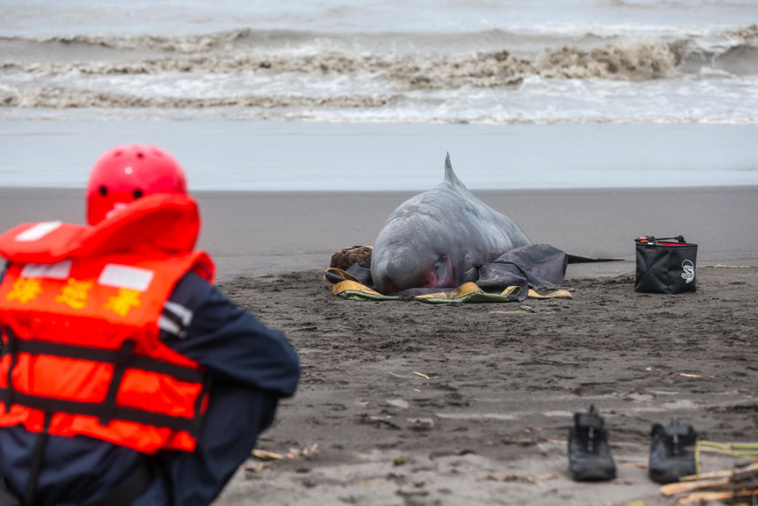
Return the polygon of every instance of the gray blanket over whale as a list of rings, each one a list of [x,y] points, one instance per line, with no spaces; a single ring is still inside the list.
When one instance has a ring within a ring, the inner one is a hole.
[[[547,244],[532,244],[519,226],[506,216],[490,208],[465,187],[455,174],[448,155],[445,162],[445,178],[441,184],[406,201],[392,213],[374,243],[369,276],[367,272],[358,273],[361,279],[384,294],[416,295],[459,286],[465,282],[474,281],[482,288],[488,291],[500,290],[513,285],[554,286],[562,284],[569,257],[563,252]],[[356,266],[355,271],[367,268]]]

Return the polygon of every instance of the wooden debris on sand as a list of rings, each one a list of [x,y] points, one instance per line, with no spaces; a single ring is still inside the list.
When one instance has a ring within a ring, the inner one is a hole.
[[[259,449],[254,449],[250,455],[260,462],[242,464],[240,467],[246,471],[257,472],[266,469],[269,462],[288,459],[293,460],[300,458],[309,458],[316,454],[318,450],[318,443],[301,448],[290,448],[286,454],[282,454]]]
[[[684,478],[679,482],[668,484],[661,487],[661,493],[666,496],[683,496],[677,499],[677,504],[696,504],[707,501],[720,501],[740,499],[758,498],[758,462],[730,471],[722,471],[711,473],[704,473]]]

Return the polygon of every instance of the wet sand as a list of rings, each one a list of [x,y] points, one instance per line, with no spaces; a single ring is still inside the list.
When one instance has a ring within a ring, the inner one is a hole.
[[[477,192],[489,205],[516,220],[534,241],[547,242],[576,254],[621,257],[621,262],[570,266],[565,286],[573,292],[574,300],[529,300],[524,304],[466,304],[437,306],[414,302],[354,302],[335,297],[321,277],[334,251],[356,244],[371,244],[388,214],[411,193],[202,193],[198,195],[205,223],[201,243],[217,259],[221,289],[268,325],[284,330],[300,354],[304,375],[297,396],[283,403],[274,426],[260,439],[259,448],[293,457],[264,463],[250,459],[216,503],[220,506],[263,504],[457,505],[462,504],[611,504],[640,499],[645,504],[668,504],[645,474],[651,425],[677,419],[694,425],[703,439],[721,442],[754,442],[758,421],[755,393],[757,385],[758,271],[758,262],[758,187],[734,188]],[[634,238],[644,234],[681,234],[698,245],[697,293],[669,296],[634,293]],[[609,426],[611,447],[618,469],[617,481],[586,485],[570,481],[565,441],[573,412],[585,409],[596,404]],[[0,189],[0,228],[6,229],[20,220],[59,219],[82,222],[81,191]],[[729,469],[735,461],[731,457],[711,456],[703,459],[703,470]]]

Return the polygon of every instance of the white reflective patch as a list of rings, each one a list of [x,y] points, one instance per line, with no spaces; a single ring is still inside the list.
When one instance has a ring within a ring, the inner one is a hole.
[[[175,315],[181,320],[182,324],[186,327],[190,325],[193,316],[193,312],[189,309],[181,305],[171,301],[167,301],[164,306],[165,310],[169,311]]]
[[[164,306],[163,312],[158,321],[159,329],[174,335],[180,338],[186,337],[186,331],[192,320],[193,312],[184,306],[171,301],[167,301]]]
[[[181,338],[185,336],[185,332],[183,332],[179,325],[175,322],[165,316],[161,315],[158,321],[158,326],[160,330],[167,332]]]
[[[98,283],[102,285],[135,290],[143,292],[148,288],[154,276],[154,272],[151,270],[129,266],[114,264],[107,264],[99,276]]]
[[[18,234],[14,239],[18,242],[29,242],[38,240],[47,235],[58,228],[62,225],[62,221],[53,221],[51,222],[41,222]]]
[[[64,260],[54,264],[26,264],[22,270],[21,277],[30,278],[41,278],[62,279],[66,279],[69,277],[72,265],[72,260]]]

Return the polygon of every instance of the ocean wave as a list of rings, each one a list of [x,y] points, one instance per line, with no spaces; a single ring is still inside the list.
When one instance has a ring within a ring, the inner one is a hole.
[[[267,95],[248,95],[228,97],[199,98],[195,97],[161,97],[101,92],[55,87],[26,90],[19,89],[13,90],[6,87],[0,89],[0,106],[10,107],[63,109],[68,108],[148,108],[171,109],[195,109],[229,107],[260,108],[264,109],[294,107],[372,108],[387,105],[397,97],[391,96],[372,96],[350,95],[327,96]]]
[[[754,24],[742,28],[720,31],[715,28],[690,27],[598,26],[574,27],[562,30],[555,26],[551,27],[507,30],[496,28],[463,32],[346,32],[325,32],[289,29],[273,29],[267,30],[243,28],[200,34],[170,35],[75,35],[46,37],[0,36],[0,43],[19,43],[37,46],[49,51],[75,46],[130,51],[138,50],[161,53],[196,54],[200,55],[215,52],[265,50],[287,48],[298,51],[315,51],[333,49],[387,53],[438,51],[445,52],[505,49],[519,53],[534,53],[543,49],[569,45],[587,48],[600,44],[643,39],[657,40],[663,43],[713,38],[731,38],[750,43],[758,41],[758,25]]]
[[[0,85],[0,118],[108,120],[153,119],[208,120],[284,120],[338,122],[467,123],[492,124],[608,123],[663,122],[667,123],[758,124],[758,76],[726,81],[717,86],[710,80],[690,77],[639,82],[598,80],[574,80],[552,79],[532,76],[515,88],[395,91],[381,86],[345,86],[317,93],[294,86],[290,88],[247,81],[237,87],[238,93],[215,96],[217,89],[210,82],[208,90],[197,89],[196,82],[145,79],[95,90],[18,82],[13,85]],[[194,90],[193,96],[182,96],[174,89],[186,89],[188,83]]]
[[[531,75],[556,78],[648,80],[670,77],[678,72],[698,72],[701,66],[720,68],[739,74],[756,72],[755,54],[758,50],[758,24],[723,32],[711,37],[682,36],[674,39],[658,38],[628,39],[586,33],[578,38],[532,38],[496,30],[458,34],[401,34],[333,35],[299,31],[237,29],[200,35],[123,37],[86,35],[46,38],[0,37],[0,47],[11,45],[16,51],[3,51],[7,56],[0,58],[0,71],[20,71],[30,73],[100,75],[126,75],[166,73],[239,74],[252,72],[349,75],[382,73],[399,86],[422,89],[510,86]],[[460,37],[479,41],[477,45],[491,49],[450,50],[470,46],[470,41],[461,44]],[[81,45],[93,48],[89,59]],[[384,50],[375,50],[377,41],[383,41]],[[27,55],[14,58],[7,55]]]
[[[644,80],[670,77],[677,72],[698,72],[702,66],[711,66],[742,75],[758,71],[755,54],[758,50],[758,24],[705,37],[683,34],[673,39],[664,37],[634,39],[585,33],[579,37],[530,36],[495,29],[457,34],[412,33],[359,34],[328,34],[291,30],[254,30],[245,28],[198,35],[164,36],[106,36],[84,35],[44,38],[0,37],[0,71],[21,71],[31,73],[102,75],[123,75],[169,73],[236,74],[254,72],[345,75],[382,73],[399,86],[422,89],[510,86],[531,75],[546,77]]]
[[[186,53],[184,54],[205,52],[212,50],[233,48],[236,42],[250,35],[251,29],[240,29],[217,32],[208,34],[168,36],[114,36],[82,35],[60,36],[41,38],[14,36],[6,36],[0,37],[0,41],[32,43],[45,46],[58,45],[66,46],[71,45],[81,45],[123,50],[147,49],[167,52]]]
[[[213,74],[238,74],[258,72],[281,73],[354,75],[359,74],[383,74],[396,85],[412,89],[436,89],[468,87],[500,87],[518,84],[526,77],[534,75],[542,77],[580,79],[593,78],[608,79],[643,80],[662,78],[672,75],[682,56],[675,46],[645,41],[640,41],[624,45],[606,46],[589,50],[565,46],[542,53],[533,59],[516,55],[504,50],[470,54],[443,54],[383,55],[337,52],[326,52],[313,55],[279,54],[233,56],[217,55],[151,59],[122,62],[28,63],[7,62],[0,64],[0,71],[61,75],[72,73],[83,75],[130,75],[174,73]]]
[[[235,30],[200,36],[122,37],[58,37],[50,39],[0,38],[0,113],[4,118],[18,114],[79,114],[91,109],[110,116],[128,110],[130,115],[243,118],[271,118],[324,121],[401,121],[505,123],[638,121],[729,122],[756,123],[758,96],[758,26],[753,25],[703,38],[699,37],[625,39],[587,34],[577,39],[554,37],[538,51],[527,51],[523,38],[497,30],[484,31],[491,49],[449,51],[469,43],[430,49],[437,34],[416,34],[412,37],[432,37],[421,44],[406,43],[399,50],[365,51],[371,44],[354,39],[319,41],[316,32]],[[548,38],[530,38],[529,47]],[[472,33],[453,35],[468,39]]]
[[[734,37],[740,39],[745,42],[752,43],[758,42],[758,24],[753,24],[746,27],[736,30],[731,30],[724,33],[727,37]]]
[[[383,124],[463,124],[486,125],[589,125],[674,124],[729,125],[758,125],[758,118],[748,115],[735,115],[725,110],[708,114],[688,112],[684,114],[675,111],[639,116],[624,114],[561,115],[557,116],[548,114],[531,116],[523,115],[499,115],[494,117],[483,112],[471,117],[455,117],[442,113],[425,115],[395,109],[387,111],[382,108],[353,108],[349,109],[312,107],[294,108],[242,108],[226,107],[193,109],[181,108],[74,108],[62,109],[40,108],[15,108],[2,110],[1,116],[4,121],[70,121],[81,122],[143,121],[284,121],[330,123]]]

